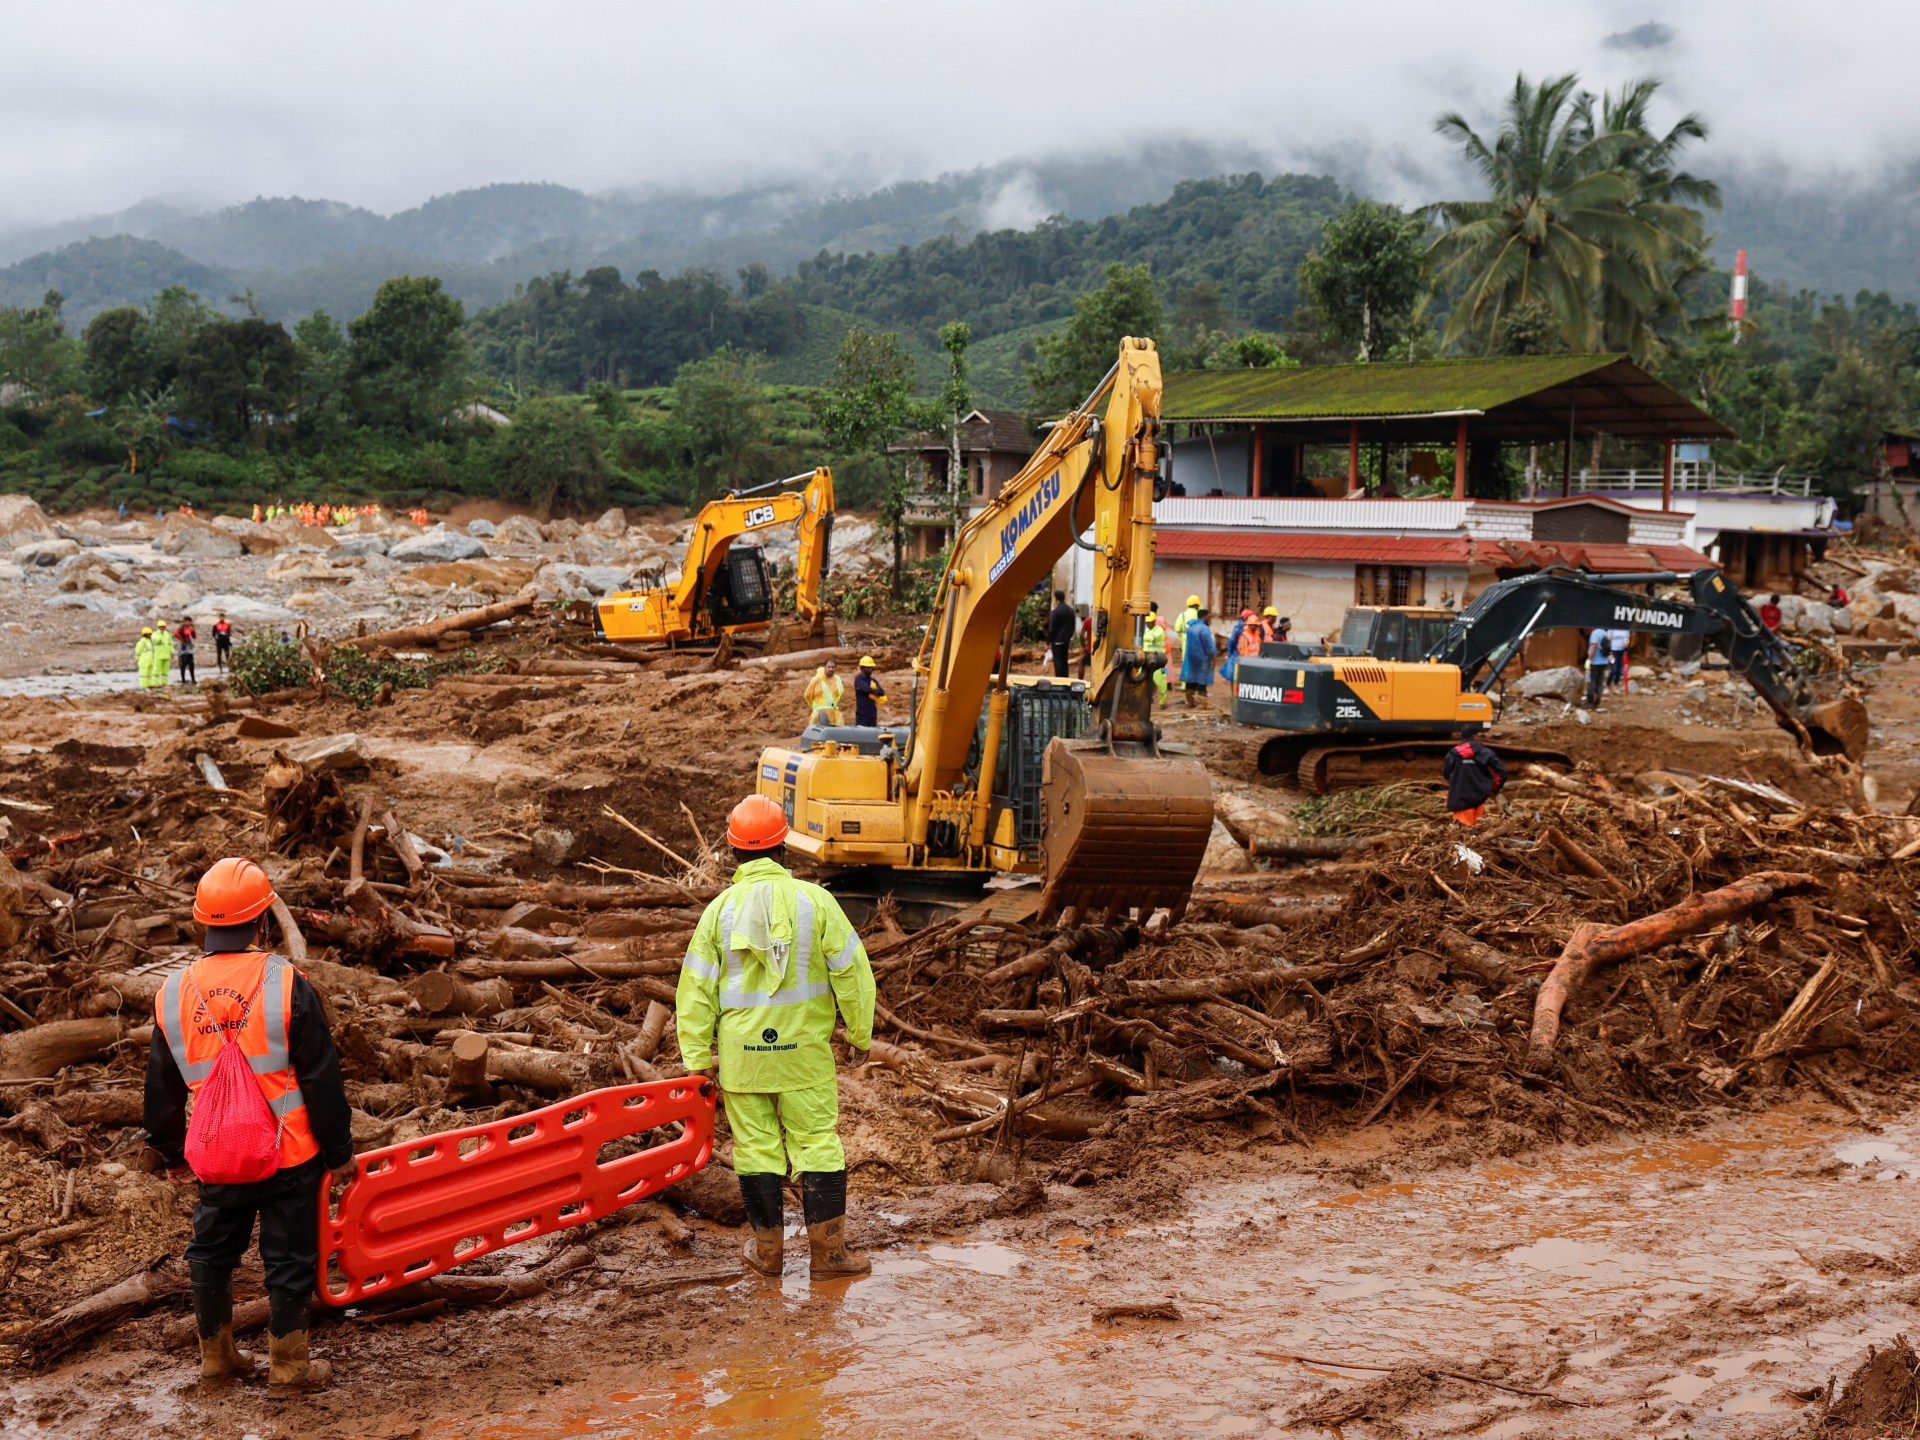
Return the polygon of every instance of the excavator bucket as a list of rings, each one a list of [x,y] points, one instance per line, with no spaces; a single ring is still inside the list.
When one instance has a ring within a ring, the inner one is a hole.
[[[1869,737],[1869,719],[1865,704],[1854,698],[1844,698],[1807,707],[1798,717],[1807,730],[1816,755],[1841,754],[1858,764],[1863,760]]]
[[[792,616],[774,620],[766,632],[766,640],[762,653],[766,656],[777,656],[809,649],[837,646],[840,642],[837,621],[831,617],[824,617],[816,626],[801,618]]]
[[[1167,908],[1177,919],[1183,914],[1211,835],[1214,816],[1207,771],[1197,760],[1168,753],[1132,755],[1102,739],[1055,739],[1048,744],[1043,763],[1043,916],[1073,905],[1081,912],[1122,915],[1132,908],[1143,917],[1156,908]]]

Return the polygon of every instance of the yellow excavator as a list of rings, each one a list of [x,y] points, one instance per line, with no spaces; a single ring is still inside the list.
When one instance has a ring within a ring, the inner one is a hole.
[[[767,653],[838,642],[837,628],[824,609],[823,580],[828,569],[835,502],[831,470],[823,468],[728,494],[705,505],[697,516],[679,579],[670,585],[657,573],[644,588],[610,594],[595,605],[596,636],[611,642],[672,645],[712,641],[723,635],[768,633]],[[794,619],[774,622],[774,585],[760,546],[740,543],[743,537],[796,521],[799,527]]]
[[[756,788],[781,803],[791,826],[787,847],[837,872],[849,886],[909,894],[950,882],[978,888],[999,871],[1042,875],[1039,911],[1146,915],[1156,907],[1182,914],[1211,833],[1213,814],[1207,771],[1184,752],[1162,744],[1151,714],[1152,674],[1165,660],[1140,648],[1153,564],[1152,504],[1163,488],[1158,437],[1162,385],[1159,357],[1150,339],[1123,339],[1117,362],[1086,402],[1057,423],[1022,470],[959,532],[937,593],[934,616],[913,666],[914,700],[911,726],[810,729],[801,749],[769,748],[761,753]],[[1094,551],[1093,650],[1088,682],[1010,675],[1016,609],[1076,543]]]

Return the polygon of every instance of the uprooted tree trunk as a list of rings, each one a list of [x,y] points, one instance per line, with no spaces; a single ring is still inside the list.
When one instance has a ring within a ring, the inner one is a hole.
[[[365,651],[377,647],[422,646],[435,644],[443,637],[454,632],[470,633],[532,609],[537,597],[531,590],[492,605],[450,615],[429,623],[349,637],[334,643],[353,646]]]
[[[1816,877],[1802,872],[1761,871],[1715,890],[1693,896],[1671,908],[1610,929],[1585,923],[1576,928],[1543,984],[1536,1001],[1527,1059],[1528,1068],[1540,1072],[1550,1063],[1560,1030],[1563,1008],[1572,994],[1599,970],[1745,914],[1781,894],[1820,884]]]
[[[122,1280],[73,1303],[33,1324],[21,1341],[22,1354],[31,1366],[44,1366],[66,1354],[90,1336],[184,1294],[189,1284],[185,1265],[175,1257],[162,1257]]]
[[[123,1023],[115,1017],[51,1021],[0,1037],[0,1080],[21,1080],[51,1077],[65,1066],[100,1056],[128,1034]]]

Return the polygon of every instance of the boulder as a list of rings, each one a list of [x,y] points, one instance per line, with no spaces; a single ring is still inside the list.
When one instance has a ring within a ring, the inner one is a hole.
[[[1848,608],[1854,620],[1861,623],[1873,620],[1889,618],[1894,612],[1892,597],[1872,589],[1861,589],[1850,592]]]
[[[361,737],[356,733],[347,733],[300,742],[284,747],[286,755],[310,773],[322,770],[364,768],[370,758]]]
[[[617,538],[627,531],[627,522],[624,510],[618,507],[613,507],[604,512],[594,523],[592,528],[601,534],[611,538]]]
[[[285,554],[276,559],[267,569],[268,578],[283,582],[345,584],[357,578],[351,568],[337,569],[321,556],[301,554]]]
[[[482,517],[477,517],[468,523],[466,530],[469,535],[480,538],[490,538],[496,535],[496,527],[492,522]]]
[[[9,561],[0,561],[0,581],[16,581],[24,579],[26,572],[22,566]]]
[[[1896,620],[1888,619],[1877,619],[1866,622],[1862,630],[1863,637],[1869,640],[1888,642],[1902,642],[1909,638],[1909,633],[1906,627]]]
[[[1920,596],[1897,592],[1890,597],[1895,618],[1909,626],[1920,626]]]
[[[235,594],[211,594],[186,607],[186,612],[201,626],[209,625],[218,613],[224,612],[232,624],[242,628],[259,627],[283,624],[296,618],[296,613],[286,607]]]
[[[452,587],[470,590],[486,595],[503,597],[515,594],[533,578],[534,568],[527,562],[491,558],[416,566],[396,586],[404,584],[409,594]]]
[[[362,557],[387,555],[392,542],[378,534],[353,534],[338,539],[336,547],[343,555]]]
[[[501,542],[516,545],[539,545],[546,542],[536,522],[524,515],[514,515],[499,523],[494,530],[494,538]]]
[[[154,548],[163,554],[173,556],[190,556],[196,558],[236,558],[245,553],[245,546],[240,538],[197,518],[176,512],[167,516]]]
[[[1798,607],[1798,613],[1786,621],[1786,626],[1801,634],[1828,636],[1834,633],[1834,611],[1832,607],[1822,602],[1802,600]],[[1782,602],[1783,618],[1786,608],[1784,596]]]
[[[1208,845],[1200,867],[1200,874],[1231,874],[1250,872],[1253,868],[1251,859],[1220,820],[1216,819],[1213,824]]]
[[[111,595],[99,593],[55,593],[47,598],[44,604],[46,609],[52,610],[67,609],[87,611],[110,616],[116,619],[132,620],[139,618],[137,612],[128,606],[126,601]]]
[[[455,561],[486,557],[488,552],[478,539],[439,527],[433,530],[394,545],[387,552],[391,558],[412,564]]]
[[[55,566],[61,561],[80,552],[81,547],[76,541],[66,538],[49,538],[14,547],[13,561],[24,566],[45,568]]]
[[[175,581],[162,586],[153,598],[154,607],[170,612],[184,613],[185,609],[193,600],[195,592],[192,586],[182,581]]]
[[[328,603],[328,596],[323,592],[315,590],[303,590],[290,595],[286,601],[288,607],[298,610],[310,610]]]
[[[96,551],[84,551],[62,561],[55,567],[54,574],[59,590],[71,593],[90,591],[115,591],[129,576],[128,570],[115,564]]]
[[[608,594],[629,587],[630,571],[612,566],[588,566],[554,560],[540,567],[534,576],[534,583],[565,598],[587,598]]]
[[[0,495],[0,541],[15,547],[34,542],[56,538],[56,530],[37,502],[30,497],[19,495]]]
[[[1573,666],[1563,666],[1527,673],[1512,682],[1512,689],[1519,695],[1526,698],[1540,698],[1549,697],[1571,702],[1582,698],[1587,687],[1582,668]]]

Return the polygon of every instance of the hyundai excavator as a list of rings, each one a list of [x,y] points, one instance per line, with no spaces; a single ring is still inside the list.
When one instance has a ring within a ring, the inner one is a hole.
[[[832,471],[822,466],[811,472],[728,493],[704,506],[697,517],[679,579],[669,586],[660,578],[646,588],[609,594],[595,605],[595,630],[599,638],[618,643],[678,644],[711,641],[723,635],[769,633],[768,654],[808,645],[838,644],[837,628],[826,614],[821,587],[828,568],[835,500]],[[774,621],[774,586],[760,546],[740,540],[772,527],[798,522],[799,530],[794,620]]]
[[[1742,674],[1805,751],[1862,758],[1869,733],[1865,706],[1852,697],[1818,698],[1812,681],[1793,666],[1787,649],[1719,570],[1701,569],[1684,578],[1692,600],[1652,598],[1619,586],[1681,584],[1672,572],[1591,576],[1558,569],[1500,581],[1448,621],[1430,612],[1369,611],[1350,617],[1343,639],[1365,644],[1369,654],[1313,655],[1297,644],[1271,644],[1236,665],[1231,712],[1238,723],[1285,732],[1264,742],[1257,761],[1263,773],[1289,778],[1304,790],[1320,792],[1430,772],[1448,746],[1491,725],[1497,716],[1491,690],[1512,658],[1536,631],[1568,627],[1700,636]],[[1566,762],[1566,756],[1503,745],[1509,758]],[[1429,641],[1419,659],[1407,642]]]
[[[998,872],[1041,875],[1040,912],[1183,912],[1211,832],[1213,813],[1207,772],[1197,759],[1162,743],[1151,716],[1152,674],[1165,658],[1141,647],[1153,562],[1152,505],[1164,488],[1158,434],[1162,387],[1159,357],[1151,340],[1126,338],[1115,365],[1087,401],[1056,423],[1026,465],[956,536],[936,597],[934,616],[913,666],[914,697],[910,727],[814,729],[799,749],[771,747],[761,753],[756,788],[782,804],[791,827],[786,846],[835,872],[843,887],[916,895],[940,888],[977,889]],[[1092,656],[1088,682],[1014,677],[1009,673],[1016,609],[1074,544],[1093,551]]]

